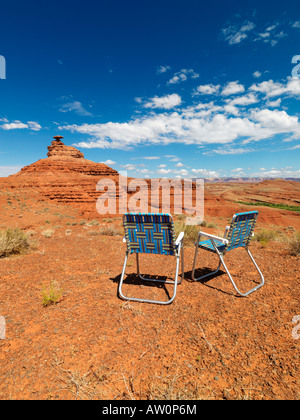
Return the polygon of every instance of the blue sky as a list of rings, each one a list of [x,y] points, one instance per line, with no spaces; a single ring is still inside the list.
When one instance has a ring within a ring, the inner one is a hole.
[[[77,146],[89,160],[106,163],[119,171],[127,171],[129,176],[146,177],[214,177],[235,176],[300,177],[300,131],[300,67],[300,6],[294,1],[225,1],[205,2],[192,0],[128,1],[54,1],[50,2],[26,1],[11,1],[1,5],[0,24],[0,54],[6,61],[6,78],[0,79],[0,177],[17,172],[20,168],[46,156],[47,148],[54,135],[63,135],[65,144]]]

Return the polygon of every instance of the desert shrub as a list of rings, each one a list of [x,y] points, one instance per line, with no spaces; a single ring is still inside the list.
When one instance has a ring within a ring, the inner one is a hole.
[[[211,222],[212,223],[207,223],[206,227],[209,228],[215,228],[218,226],[216,224]]]
[[[149,380],[146,391],[146,396],[147,400],[197,400],[201,399],[201,390],[198,388],[196,383],[191,382],[183,383],[179,381],[180,377],[179,375],[174,375],[173,377],[169,377],[163,378],[159,376],[154,376],[154,378]]]
[[[105,218],[101,221],[108,223],[112,223],[113,220],[110,218]]]
[[[0,231],[0,257],[5,257],[11,254],[19,254],[23,252],[30,247],[28,236],[18,228],[8,228],[8,229]]]
[[[113,226],[107,226],[99,229],[99,231],[100,235],[109,236],[117,236],[121,235],[121,232]]]
[[[54,231],[53,229],[47,229],[41,232],[43,236],[46,236],[44,237],[49,238],[53,235]]]
[[[94,219],[95,220],[92,220],[87,223],[86,222],[86,226],[95,226],[99,225],[99,222],[98,221]]]
[[[184,244],[187,245],[193,245],[197,240],[199,229],[196,225],[186,225],[183,223],[176,222],[174,223],[175,231],[175,238],[176,236],[176,239],[180,232],[184,231]]]
[[[267,246],[270,241],[273,241],[277,239],[278,238],[278,234],[275,230],[269,229],[261,229],[260,231],[255,234],[253,240],[260,242],[261,245],[266,246]]]
[[[217,226],[216,224],[212,222],[208,222],[204,220],[202,222],[198,223],[198,226],[210,228],[216,228]]]
[[[43,286],[42,291],[42,296],[43,298],[42,303],[45,307],[56,303],[60,301],[62,297],[62,292],[57,282],[54,281],[50,283],[49,287]]]
[[[296,232],[292,238],[288,240],[288,249],[290,254],[296,256],[300,254],[300,232]]]

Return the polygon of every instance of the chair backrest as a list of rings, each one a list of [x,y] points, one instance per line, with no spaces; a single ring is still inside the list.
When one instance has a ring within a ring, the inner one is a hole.
[[[169,255],[175,255],[176,251],[175,242],[175,235],[173,219],[170,214],[152,213],[128,213],[123,215],[123,221],[128,252],[133,253],[147,253]]]
[[[240,247],[247,247],[251,239],[252,235],[256,222],[258,214],[258,211],[252,211],[250,212],[236,213],[233,217],[231,223],[228,233],[226,238],[228,239],[228,244],[226,248],[226,251]]]

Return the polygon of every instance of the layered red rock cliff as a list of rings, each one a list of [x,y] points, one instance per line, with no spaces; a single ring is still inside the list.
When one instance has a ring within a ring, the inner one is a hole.
[[[21,170],[16,176],[22,176],[35,173],[38,174],[46,173],[48,175],[55,173],[64,173],[69,175],[73,172],[78,174],[95,176],[99,177],[108,176],[117,176],[118,172],[103,163],[98,163],[85,159],[83,153],[74,147],[67,146],[60,140],[64,137],[58,136],[54,136],[55,139],[48,148],[47,159],[41,159],[34,163],[21,169]]]
[[[85,159],[83,153],[73,147],[64,145],[61,136],[55,136],[51,144],[48,148],[47,158],[38,160],[38,161],[22,168],[20,172],[7,178],[8,183],[11,187],[26,188],[30,196],[30,190],[37,191],[46,199],[48,199],[74,206],[80,209],[82,215],[87,218],[97,216],[96,205],[96,201],[100,194],[96,189],[97,182],[103,178],[111,178],[117,183],[119,176],[118,172],[103,163],[98,163]]]

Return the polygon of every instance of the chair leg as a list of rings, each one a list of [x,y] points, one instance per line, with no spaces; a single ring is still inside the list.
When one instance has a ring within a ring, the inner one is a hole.
[[[126,266],[127,265],[128,255],[128,251],[126,251],[126,253],[123,268],[119,285],[119,293],[121,297],[125,300],[135,301],[142,302],[153,303],[165,305],[170,304],[175,298],[177,290],[178,278],[179,268],[180,256],[176,254],[176,267],[175,278],[174,282],[168,282],[174,284],[173,294],[171,298],[167,301],[152,300],[148,299],[129,297],[125,296],[122,292],[122,287],[124,279]],[[146,279],[139,275],[141,279],[145,280],[154,281],[158,281],[168,283],[163,280],[160,280]],[[137,266],[138,264],[138,256],[137,258]],[[138,269],[139,271],[139,267],[138,265]]]
[[[246,247],[246,250],[249,256],[257,270],[260,275],[261,281],[261,283],[245,293],[240,292],[233,280],[231,275],[224,261],[224,258],[222,254],[219,254],[220,261],[221,261],[228,275],[230,280],[233,285],[236,292],[242,296],[247,296],[251,293],[255,291],[261,287],[264,283],[264,277],[254,259],[252,255],[248,249]]]
[[[181,279],[178,283],[179,285],[182,281],[183,279],[184,281],[184,247],[182,243],[181,250],[181,254],[182,252],[181,259]]]
[[[124,262],[121,276],[119,284],[119,292],[120,296],[124,299],[126,299],[127,298],[123,295],[122,290],[122,286],[124,278],[125,272],[126,267],[128,258],[128,251],[126,251],[125,258]]]
[[[216,270],[203,276],[201,276],[197,278],[195,276],[195,272],[196,262],[198,250],[198,246],[196,244],[195,249],[195,253],[193,265],[192,274],[192,278],[194,281],[198,281],[213,275],[214,274],[216,274],[219,270],[221,265],[221,261],[219,261],[219,264]]]
[[[195,278],[195,271],[196,261],[198,250],[198,246],[196,246],[193,266],[192,273],[192,277],[194,281],[198,281],[210,276],[218,272],[222,263],[230,280],[234,287],[234,288],[238,294],[245,297],[246,296],[260,288],[264,283],[264,277],[254,259],[248,248],[246,248],[246,250],[249,256],[257,270],[259,274],[261,279],[261,283],[252,289],[245,293],[240,292],[235,283],[224,261],[224,257],[215,247],[216,251],[217,256],[218,254],[219,260],[219,264],[217,270],[213,271],[213,272],[197,278]]]

